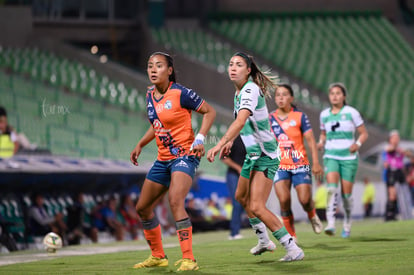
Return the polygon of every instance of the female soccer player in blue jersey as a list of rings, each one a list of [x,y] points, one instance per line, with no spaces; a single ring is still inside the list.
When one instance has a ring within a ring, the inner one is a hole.
[[[168,197],[173,216],[176,222],[177,233],[182,251],[182,259],[175,263],[180,266],[177,271],[194,270],[200,269],[194,258],[192,250],[192,225],[185,208],[185,199],[191,187],[194,175],[199,164],[200,158],[205,154],[204,139],[215,119],[215,110],[192,90],[176,83],[173,59],[168,54],[157,52],[150,56],[147,67],[148,77],[153,85],[148,90],[146,99],[148,119],[151,125],[129,156],[133,165],[138,165],[137,160],[143,147],[156,138],[158,149],[158,156],[146,177],[136,207],[138,213],[142,221],[145,237],[151,249],[151,256],[143,262],[136,264],[133,268],[162,267],[168,266],[168,260],[163,250],[161,228],[158,220],[154,213],[154,208],[161,197],[168,191]],[[191,119],[192,110],[203,114],[203,121],[199,132],[195,138],[192,128]]]
[[[351,229],[352,191],[358,164],[358,151],[362,144],[367,140],[368,136],[364,123],[360,114],[356,109],[346,104],[346,87],[341,83],[334,83],[329,86],[329,99],[331,106],[320,113],[320,129],[321,131],[318,146],[319,149],[325,148],[324,157],[323,155],[328,193],[328,201],[326,213],[328,224],[324,231],[328,235],[335,235],[335,215],[337,204],[337,190],[338,184],[340,181],[343,206],[345,211],[344,216],[342,235],[343,238],[349,238]],[[355,132],[358,132],[358,139],[355,138]]]
[[[269,115],[265,100],[270,91],[276,87],[272,79],[259,70],[252,57],[240,52],[233,55],[229,63],[228,70],[229,76],[235,87],[236,91],[234,97],[234,114],[236,118],[227,131],[215,147],[208,151],[207,158],[210,162],[214,161],[215,156],[220,153],[220,158],[227,155],[236,136],[240,134],[247,151],[245,161],[243,165],[236,192],[236,198],[245,208],[252,226],[259,238],[259,244],[251,250],[251,254],[258,255],[266,251],[275,249],[274,243],[270,241],[265,227],[271,229],[273,236],[286,248],[287,253],[280,261],[294,261],[304,259],[304,252],[298,247],[282,223],[266,206],[266,202],[272,189],[272,182],[279,163],[277,156],[277,142],[270,130]],[[249,81],[250,76],[253,81]]]

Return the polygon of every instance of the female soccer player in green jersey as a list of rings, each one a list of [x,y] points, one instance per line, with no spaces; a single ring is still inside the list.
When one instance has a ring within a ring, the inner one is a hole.
[[[268,237],[266,227],[270,229],[273,235],[286,249],[288,253],[279,261],[292,261],[301,260],[305,257],[302,249],[297,246],[292,237],[287,231],[283,224],[266,206],[266,202],[272,189],[272,182],[279,163],[277,156],[277,142],[270,129],[269,116],[265,100],[266,96],[276,87],[272,79],[259,70],[251,56],[241,52],[234,54],[229,63],[228,70],[229,76],[235,87],[234,106],[235,121],[230,126],[228,130],[215,147],[208,151],[207,158],[211,163],[219,152],[221,158],[227,155],[236,136],[240,134],[247,151],[246,157],[243,165],[236,192],[236,198],[245,208],[252,226],[259,238],[259,244],[251,250],[251,254],[258,255],[266,251],[275,250],[275,245]],[[253,81],[249,81],[250,76]]]
[[[353,107],[346,105],[346,87],[341,83],[334,83],[329,86],[329,99],[331,107],[322,111],[320,115],[320,126],[321,132],[318,147],[320,149],[325,148],[324,157],[323,155],[328,193],[328,202],[326,212],[328,225],[325,229],[325,233],[331,236],[335,234],[335,215],[337,203],[337,193],[338,181],[341,185],[341,189],[343,205],[345,211],[343,224],[342,237],[347,239],[350,235],[351,227],[352,193],[353,185],[358,166],[358,151],[362,144],[367,140],[368,136],[364,123],[359,112]],[[359,134],[355,140],[355,132]]]

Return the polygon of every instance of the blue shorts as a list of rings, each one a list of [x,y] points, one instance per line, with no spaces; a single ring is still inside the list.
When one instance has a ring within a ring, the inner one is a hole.
[[[308,168],[298,168],[300,169],[290,170],[277,170],[273,181],[275,183],[282,180],[290,180],[294,187],[298,186],[300,184],[312,184],[312,178],[311,173]]]
[[[187,174],[192,178],[194,177],[197,167],[198,168],[200,160],[192,156],[184,156],[168,161],[162,161],[156,160],[151,168],[147,174],[146,178],[150,180],[161,184],[167,187],[169,187],[171,179],[171,174],[178,171],[183,172]]]

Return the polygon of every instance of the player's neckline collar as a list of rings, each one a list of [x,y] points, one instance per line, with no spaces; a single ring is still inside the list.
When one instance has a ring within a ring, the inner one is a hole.
[[[157,88],[155,86],[154,89],[152,96],[154,100],[154,101],[159,102],[162,100],[171,87],[173,82],[170,82],[169,85],[164,93],[165,94],[162,94],[160,98],[157,99],[155,96],[155,92]]]

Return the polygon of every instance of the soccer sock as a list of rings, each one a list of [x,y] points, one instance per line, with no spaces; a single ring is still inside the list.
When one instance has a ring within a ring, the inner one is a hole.
[[[336,184],[328,183],[327,186],[328,195],[327,202],[326,216],[328,224],[328,227],[335,227],[335,217],[337,205],[337,198],[338,194],[337,193],[337,189],[338,185]]]
[[[249,218],[249,221],[257,236],[260,244],[266,244],[270,242],[266,226],[265,225],[259,218],[255,217],[256,218]]]
[[[353,194],[343,194],[342,199],[343,199],[344,213],[344,219],[343,224],[344,222],[344,228],[349,231],[351,226],[351,212],[353,204],[353,200],[351,196]]]
[[[166,256],[165,255],[162,244],[162,240],[161,227],[157,218],[154,216],[155,217],[150,220],[143,220],[142,223],[144,231],[144,235],[151,250],[152,256],[159,258],[163,258]]]
[[[189,218],[184,219],[176,222],[177,235],[179,240],[182,252],[183,258],[184,259],[190,259],[194,261],[194,257],[192,249],[192,226],[191,222]]]
[[[282,228],[273,232],[272,233],[273,236],[283,245],[286,250],[297,249],[298,247],[296,243],[294,242],[292,237],[288,232],[285,227],[282,227]]]
[[[312,210],[308,211],[306,211],[308,216],[308,219],[311,220],[316,214],[316,210],[314,207]]]
[[[295,229],[294,224],[294,218],[293,214],[291,210],[287,210],[289,211],[281,211],[281,214],[284,225],[287,231],[291,236],[296,237]]]

